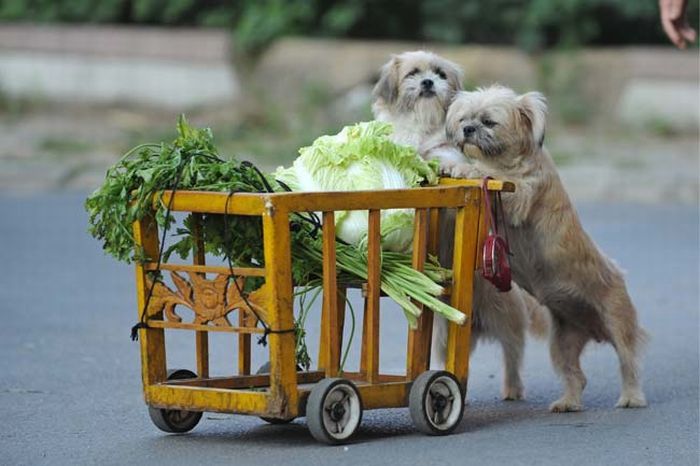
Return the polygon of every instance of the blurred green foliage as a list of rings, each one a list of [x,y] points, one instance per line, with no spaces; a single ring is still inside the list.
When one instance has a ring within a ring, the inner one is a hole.
[[[332,37],[442,41],[450,43],[481,43],[516,44],[529,51],[543,50],[556,46],[573,46],[589,44],[667,43],[659,24],[657,0],[351,0],[3,0],[0,4],[0,21],[71,22],[206,26],[226,27],[233,31],[235,42],[242,50],[253,53],[262,49],[277,37],[290,34]],[[698,0],[690,0],[689,19],[698,27]]]

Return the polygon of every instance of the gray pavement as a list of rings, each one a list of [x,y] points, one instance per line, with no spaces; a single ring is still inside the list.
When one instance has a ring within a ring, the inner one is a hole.
[[[181,436],[164,435],[151,424],[141,397],[138,346],[127,338],[136,315],[132,268],[104,256],[99,245],[86,234],[86,216],[81,207],[84,194],[63,194],[26,197],[0,196],[0,321],[0,464],[304,464],[570,464],[698,464],[698,206],[652,206],[587,204],[579,206],[584,224],[602,248],[628,270],[628,284],[643,324],[652,337],[644,356],[644,384],[650,407],[642,410],[614,410],[620,382],[613,348],[593,345],[584,354],[583,365],[589,380],[584,396],[586,412],[574,414],[549,414],[547,406],[558,394],[560,386],[550,366],[545,342],[529,341],[524,370],[527,402],[500,402],[498,395],[501,377],[499,348],[485,343],[473,356],[466,415],[455,435],[438,438],[422,436],[413,429],[407,409],[367,411],[355,442],[342,448],[318,445],[309,434],[302,418],[287,426],[270,426],[255,418],[208,413],[192,433]],[[398,371],[404,367],[404,324],[397,308],[383,312],[382,367]],[[233,338],[217,334],[212,341],[213,373],[223,374],[234,369]],[[193,366],[193,340],[181,332],[172,336],[168,356],[171,367]],[[259,348],[253,357],[259,365],[265,357]],[[349,367],[357,361],[355,344]]]

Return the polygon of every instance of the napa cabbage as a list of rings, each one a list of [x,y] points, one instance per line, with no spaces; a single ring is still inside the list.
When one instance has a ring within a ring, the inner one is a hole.
[[[337,135],[328,135],[317,138],[312,145],[299,150],[299,156],[289,168],[279,167],[274,174],[275,179],[282,182],[292,190],[305,192],[375,190],[413,188],[424,184],[431,185],[437,183],[437,163],[424,161],[413,147],[395,144],[391,139],[392,124],[376,121],[370,121],[344,127]],[[381,219],[382,245],[384,249],[401,252],[410,250],[412,238],[414,213],[412,209],[383,210]],[[338,238],[352,244],[358,244],[366,237],[368,225],[368,211],[338,211],[335,218]]]

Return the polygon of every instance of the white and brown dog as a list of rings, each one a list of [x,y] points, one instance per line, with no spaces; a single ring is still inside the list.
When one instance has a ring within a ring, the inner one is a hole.
[[[447,109],[456,92],[462,89],[462,72],[459,66],[435,54],[424,51],[412,51],[393,56],[390,61],[382,67],[380,77],[374,88],[372,109],[376,119],[392,123],[394,132],[392,138],[397,143],[411,146],[417,149],[424,159],[440,159],[441,169],[446,170],[467,160],[461,152],[451,143],[447,141],[445,130],[445,120]]]
[[[443,173],[466,162],[466,158],[456,146],[446,138],[445,121],[447,110],[454,95],[462,89],[462,73],[458,65],[430,52],[412,51],[393,56],[382,68],[380,77],[374,89],[372,110],[376,119],[392,123],[394,132],[392,138],[395,142],[415,147],[424,159],[439,159]],[[500,293],[489,283],[478,277],[474,286],[472,350],[480,339],[496,339],[503,348],[505,376],[503,386],[503,397],[507,400],[523,399],[523,386],[520,373],[525,341],[525,332],[529,325],[531,332],[541,336],[547,332],[546,312],[540,310],[541,306],[516,287],[508,293]],[[447,335],[447,321],[437,317],[434,326],[432,360],[435,365],[444,367]],[[454,217],[451,222],[446,218],[441,227],[441,242],[440,261],[445,266],[451,266],[454,231]]]
[[[510,234],[514,280],[551,311],[552,327],[550,347],[553,365],[565,382],[565,393],[549,407],[556,412],[582,410],[582,392],[587,381],[580,367],[580,356],[587,342],[593,340],[611,343],[617,351],[622,377],[622,391],[617,406],[627,408],[647,406],[640,384],[638,354],[646,335],[638,324],[636,311],[627,292],[623,275],[614,262],[605,256],[583,229],[576,212],[564,188],[551,158],[543,145],[545,130],[546,102],[542,94],[535,92],[519,95],[507,88],[495,86],[473,92],[459,92],[448,110],[446,125],[447,137],[470,158],[472,163],[454,167],[451,174],[455,177],[479,177],[487,175],[512,181],[516,186],[516,193],[502,197]]]

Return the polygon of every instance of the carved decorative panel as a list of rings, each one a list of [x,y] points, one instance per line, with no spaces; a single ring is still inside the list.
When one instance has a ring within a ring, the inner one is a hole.
[[[219,274],[212,280],[208,280],[201,274],[188,271],[189,280],[174,271],[170,274],[176,290],[171,289],[160,281],[155,282],[148,310],[149,317],[163,311],[165,320],[178,323],[182,322],[182,317],[176,313],[175,307],[179,305],[186,307],[192,310],[195,316],[193,324],[232,327],[227,314],[237,309],[246,313],[246,325],[254,326],[257,320],[254,314],[249,310],[249,305],[261,319],[267,321],[265,309],[268,295],[266,285],[259,288],[248,295],[247,300],[238,292],[244,288],[245,278],[241,277],[237,278],[238,287],[230,281],[228,275]],[[149,280],[148,287],[152,286]]]

